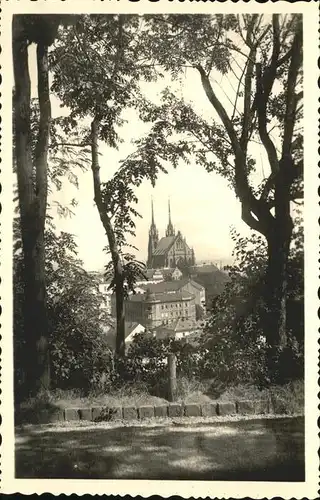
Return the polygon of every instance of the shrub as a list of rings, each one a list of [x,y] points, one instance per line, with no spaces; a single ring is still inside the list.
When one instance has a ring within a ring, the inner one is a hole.
[[[77,248],[72,235],[65,233],[56,234],[50,227],[45,234],[46,254],[47,313],[49,334],[51,373],[51,387],[63,389],[80,389],[85,392],[95,388],[107,390],[111,387],[114,375],[113,356],[106,342],[101,325],[107,322],[108,318],[102,315],[100,305],[102,300],[99,291],[97,279],[82,268],[82,263],[76,258]],[[17,254],[14,261],[14,321],[15,393],[17,402],[28,397],[25,389],[24,370],[24,357],[26,341],[24,334],[22,309],[24,289],[23,284],[23,266],[21,255]]]
[[[157,339],[149,335],[143,333],[136,336],[129,348],[125,360],[118,365],[117,370],[120,379],[127,381],[138,381],[146,384],[150,393],[160,397],[167,397],[168,376],[167,359],[169,353],[175,353],[177,361],[177,376],[183,376],[189,378],[198,377],[199,373],[198,366],[198,353],[191,345],[182,340],[175,340],[171,338]]]

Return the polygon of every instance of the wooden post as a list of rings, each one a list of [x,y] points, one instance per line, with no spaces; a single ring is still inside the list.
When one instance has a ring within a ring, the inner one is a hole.
[[[168,384],[168,400],[172,402],[176,400],[177,387],[176,378],[176,358],[175,354],[169,354],[168,357],[168,373],[169,377]]]

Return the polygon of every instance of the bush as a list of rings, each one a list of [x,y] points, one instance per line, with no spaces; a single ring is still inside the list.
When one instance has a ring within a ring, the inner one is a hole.
[[[242,384],[261,384],[266,376],[265,368],[266,364],[266,355],[262,339],[258,339],[255,341],[245,337],[237,335],[231,327],[226,327],[217,331],[216,334],[209,337],[204,335],[203,342],[201,348],[202,354],[200,360],[199,376],[203,379],[214,379],[218,381],[220,386],[224,386]]]
[[[104,390],[109,390],[112,386],[114,375],[113,354],[108,347],[102,327],[109,319],[101,313],[100,305],[103,299],[99,292],[97,279],[82,268],[82,263],[76,258],[77,248],[72,235],[65,233],[58,235],[51,228],[45,232],[46,254],[47,313],[50,350],[51,389],[78,389],[88,393],[91,389]],[[24,378],[24,368],[26,339],[24,333],[22,308],[24,295],[23,276],[23,263],[21,254],[17,254],[14,261],[14,351],[15,393],[17,402],[28,397],[27,384]]]
[[[169,352],[176,354],[177,364],[177,377],[197,378],[199,374],[198,366],[199,362],[199,356],[196,350],[189,344],[182,340],[175,340],[170,338],[158,339],[146,334],[139,334],[134,339],[128,350],[125,360],[118,363],[117,370],[119,381],[135,381],[146,384],[147,389],[150,393],[159,397],[167,397],[168,375],[167,360]]]
[[[284,384],[304,377],[304,333],[303,268],[303,237],[301,225],[298,219],[289,257],[287,283],[287,334],[288,342],[285,349],[266,345],[265,341],[269,320],[273,313],[266,307],[266,289],[265,274],[267,263],[267,250],[265,240],[259,235],[253,233],[250,238],[242,238],[234,232],[232,236],[236,244],[234,252],[236,264],[228,268],[230,280],[223,292],[213,300],[210,318],[206,321],[202,344],[203,355],[202,356],[201,377],[213,377],[225,385],[232,384],[252,383],[262,388],[271,384]]]

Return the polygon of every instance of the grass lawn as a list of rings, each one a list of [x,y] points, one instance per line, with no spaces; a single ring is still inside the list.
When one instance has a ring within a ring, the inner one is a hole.
[[[179,425],[171,421],[158,425],[155,420],[143,424],[135,423],[125,426],[120,423],[75,425],[29,426],[16,430],[16,477],[22,478],[124,479],[149,479],[255,481],[304,481],[304,418],[275,418],[225,421]]]

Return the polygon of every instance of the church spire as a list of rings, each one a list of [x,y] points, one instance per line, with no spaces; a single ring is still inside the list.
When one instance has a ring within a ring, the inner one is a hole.
[[[159,239],[158,231],[157,230],[154,219],[154,211],[153,200],[151,197],[151,222],[149,232],[148,250],[148,254],[147,267],[151,268],[153,264],[153,254],[155,249],[156,249]]]
[[[154,209],[153,202],[153,198],[151,198],[151,208],[152,216],[151,225],[155,225],[154,220]]]
[[[172,223],[171,219],[171,215],[170,198],[168,201],[168,208],[169,220],[166,231],[166,236],[174,236],[175,234],[175,232]]]

